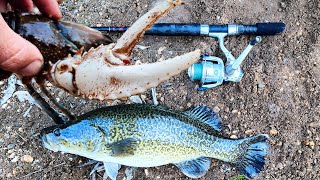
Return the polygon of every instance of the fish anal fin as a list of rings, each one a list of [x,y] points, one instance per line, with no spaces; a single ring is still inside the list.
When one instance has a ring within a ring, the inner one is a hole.
[[[104,162],[105,173],[104,174],[103,179],[107,179],[107,177],[109,177],[113,180],[117,180],[116,179],[118,172],[118,171],[121,167],[121,165],[119,164],[107,162]]]
[[[137,141],[133,138],[127,138],[116,142],[112,143],[108,145],[111,150],[111,156],[123,156],[134,155],[135,149],[136,151]]]
[[[193,178],[198,178],[204,176],[210,167],[211,162],[211,158],[205,157],[201,157],[196,159],[180,162],[175,164],[181,171],[183,173],[187,176]]]
[[[189,116],[198,121],[192,123],[198,123],[199,126],[205,128],[203,129],[208,129],[214,130],[220,132],[221,130],[221,121],[219,117],[213,110],[206,106],[194,106],[196,107],[192,107],[183,112],[184,114]]]

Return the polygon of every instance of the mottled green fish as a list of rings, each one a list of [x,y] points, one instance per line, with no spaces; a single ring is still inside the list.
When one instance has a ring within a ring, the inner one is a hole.
[[[68,123],[47,128],[42,131],[41,136],[44,147],[54,151],[60,151],[75,154],[99,161],[104,162],[106,173],[104,174],[115,180],[120,166],[123,165],[134,167],[150,167],[159,166],[172,163],[176,165],[187,177],[196,178],[203,176],[209,169],[212,157],[227,162],[234,164],[239,169],[241,173],[250,178],[256,176],[261,170],[265,163],[264,159],[268,152],[267,135],[259,135],[252,137],[237,140],[225,139],[217,136],[221,130],[220,119],[212,110],[205,106],[198,106],[182,112],[175,111],[164,107],[147,105],[120,105],[95,110],[80,116],[78,121]]]

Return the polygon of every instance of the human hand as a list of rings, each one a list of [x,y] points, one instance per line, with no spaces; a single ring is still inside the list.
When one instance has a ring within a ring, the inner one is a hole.
[[[28,41],[24,39],[13,31],[10,28],[6,23],[0,14],[0,68],[9,71],[16,73],[23,76],[32,76],[39,72],[43,64],[43,58],[39,50],[33,44]],[[57,3],[61,3],[61,0],[0,0],[0,12],[5,12],[8,3],[14,9],[19,9],[23,11],[28,12],[32,10],[33,4],[44,14],[55,19],[60,19],[62,16]]]

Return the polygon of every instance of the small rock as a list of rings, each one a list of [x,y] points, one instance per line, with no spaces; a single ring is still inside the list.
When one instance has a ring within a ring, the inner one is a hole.
[[[134,96],[129,97],[129,100],[134,103],[138,104],[142,104],[142,101],[140,97],[136,95]]]
[[[266,86],[265,85],[263,82],[259,82],[258,84],[258,88],[262,89]]]
[[[231,113],[234,114],[238,113],[238,110],[234,109],[234,111],[233,109]]]
[[[253,129],[248,129],[250,130],[246,130],[245,133],[245,134],[250,135],[251,135],[255,132],[254,131]]]
[[[279,132],[275,129],[271,129],[269,133],[271,135],[277,135],[278,133]]]
[[[308,141],[305,141],[304,145],[305,143],[305,145],[311,147],[309,148],[314,149],[315,145],[315,142],[311,140],[306,140]]]
[[[141,97],[141,98],[144,102],[146,99],[146,95],[142,94]]]
[[[7,179],[8,178],[12,178],[12,174],[11,173],[7,173],[9,174],[6,174]]]
[[[237,139],[239,138],[235,135],[231,135],[230,138],[233,139]]]
[[[144,169],[144,171],[147,177],[149,174],[148,169]]]
[[[286,8],[287,7],[285,2],[281,2],[281,4],[280,2],[281,8]]]
[[[189,101],[187,104],[187,107],[191,107],[192,105]]]
[[[18,162],[19,158],[20,157],[16,156],[10,161],[14,163],[17,162]]]
[[[15,153],[9,153],[11,154],[7,157],[10,159],[13,159],[15,157]]]
[[[16,146],[13,144],[8,144],[7,147],[8,149],[12,149]]]
[[[22,158],[22,160],[23,162],[32,163],[34,159],[32,156],[28,155],[24,155]]]
[[[213,109],[214,112],[219,113],[221,109],[217,106],[216,105]]]
[[[162,50],[163,51],[167,48],[165,47],[161,47],[158,49],[158,53],[159,55],[162,54]]]
[[[11,154],[15,151],[13,149],[9,149],[11,150],[7,150],[9,151],[6,153]]]
[[[19,128],[18,129],[19,132],[23,132],[23,128],[21,127]]]
[[[4,104],[0,107],[3,109],[7,108],[8,104]]]
[[[49,82],[47,82],[46,87],[53,87],[53,85]]]

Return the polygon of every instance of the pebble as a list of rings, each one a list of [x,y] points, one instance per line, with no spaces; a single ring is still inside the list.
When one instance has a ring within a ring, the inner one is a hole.
[[[238,113],[238,110],[235,109],[234,111],[233,109],[231,113],[234,114]]]
[[[13,159],[15,157],[15,153],[9,153],[11,154],[7,157],[10,159]]]
[[[250,130],[246,130],[245,133],[245,134],[250,135],[251,135],[255,132],[254,131],[253,129],[248,129]]]
[[[9,149],[11,150],[7,150],[9,151],[6,153],[11,154],[15,151],[13,149]]]
[[[18,162],[19,158],[20,157],[16,156],[10,161],[14,163],[17,162]]]
[[[8,144],[7,147],[8,149],[12,149],[16,146],[13,144]]]
[[[219,113],[221,109],[217,106],[216,105],[213,109],[214,112]]]
[[[8,178],[12,178],[13,177],[11,173],[9,173],[5,176]]]
[[[230,138],[233,139],[237,139],[239,138],[235,135],[231,135]]]
[[[5,109],[8,105],[9,104],[4,104],[0,107],[3,109]]]
[[[137,96],[133,96],[129,97],[129,100],[134,103],[138,104],[142,104],[142,101],[140,97],[136,95]]]
[[[278,133],[279,132],[275,129],[271,129],[269,133],[271,135],[277,135]]]
[[[144,171],[147,177],[149,174],[148,169],[144,169]]]
[[[19,130],[18,131],[22,133],[23,132],[23,128],[21,127],[17,129]]]
[[[311,149],[314,149],[315,145],[315,142],[311,140],[307,140],[306,142],[305,140],[305,145],[309,146]]]
[[[23,162],[32,163],[33,161],[33,157],[29,155],[24,155],[21,160]]]

